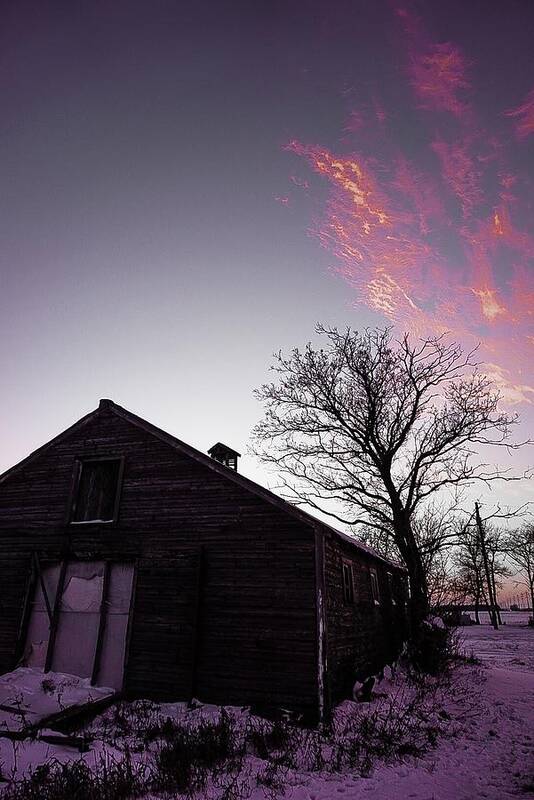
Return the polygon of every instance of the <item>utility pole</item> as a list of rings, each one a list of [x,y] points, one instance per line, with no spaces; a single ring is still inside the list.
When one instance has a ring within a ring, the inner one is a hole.
[[[496,608],[496,602],[493,591],[493,585],[486,547],[484,529],[480,515],[478,502],[475,502],[475,509],[476,521],[480,539],[481,550],[487,582],[489,605],[490,603],[490,619],[495,630],[498,630],[498,624]]]

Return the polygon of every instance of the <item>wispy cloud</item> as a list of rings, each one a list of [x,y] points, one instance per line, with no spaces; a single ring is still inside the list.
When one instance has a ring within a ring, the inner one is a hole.
[[[515,119],[516,121],[515,127],[518,138],[522,139],[534,133],[534,88],[527,96],[522,104],[517,107],[506,112],[506,115]]]
[[[410,59],[410,73],[411,83],[419,102],[421,108],[431,110],[448,112],[460,117],[466,113],[469,108],[463,97],[466,91],[470,86],[467,76],[467,64],[459,49],[450,43],[430,44],[423,52],[412,52]]]
[[[513,168],[509,152],[508,117],[515,121],[518,138],[524,138],[534,131],[534,90],[520,107],[505,113],[496,109],[494,124],[489,133],[477,113],[476,92],[467,72],[475,67],[454,43],[431,42],[422,21],[402,9],[398,11],[405,51],[405,84],[412,90],[413,104],[409,111],[428,134],[416,154],[395,134],[394,115],[373,97],[378,116],[358,107],[352,109],[335,148],[292,141],[286,149],[306,160],[313,170],[328,181],[329,191],[324,212],[312,231],[335,257],[338,271],[349,284],[356,303],[364,303],[404,329],[418,333],[450,331],[468,347],[480,344],[480,352],[509,402],[534,402],[534,239],[525,226],[533,203],[532,188]]]

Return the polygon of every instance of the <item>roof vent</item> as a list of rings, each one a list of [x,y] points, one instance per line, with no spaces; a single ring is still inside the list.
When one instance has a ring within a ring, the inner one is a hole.
[[[237,461],[240,456],[238,452],[220,442],[218,442],[208,450],[208,454],[214,459],[225,466],[236,471],[237,471]]]

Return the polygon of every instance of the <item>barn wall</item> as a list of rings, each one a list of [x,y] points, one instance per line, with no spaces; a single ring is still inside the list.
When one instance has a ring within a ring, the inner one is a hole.
[[[32,551],[53,560],[68,550],[70,557],[131,560],[136,562],[136,590],[126,674],[126,690],[134,693],[169,698],[196,696],[212,702],[273,703],[308,710],[317,703],[317,640],[316,633],[314,536],[310,528],[274,506],[104,408],[97,415],[40,454],[0,484],[0,672],[12,669]],[[65,519],[76,457],[125,456],[119,518],[117,524],[67,525]]]
[[[389,590],[387,572],[392,570],[383,562],[332,536],[327,536],[325,542],[326,619],[327,631],[327,678],[330,697],[333,702],[350,696],[354,682],[377,672],[387,663],[391,663],[399,652],[406,630],[405,624],[406,616],[402,581],[398,572],[393,570],[394,582],[397,604],[393,605]],[[344,601],[342,582],[342,561],[352,564],[353,575],[354,603],[349,605]],[[371,566],[377,570],[380,593],[380,604],[376,605],[372,597],[370,573]]]

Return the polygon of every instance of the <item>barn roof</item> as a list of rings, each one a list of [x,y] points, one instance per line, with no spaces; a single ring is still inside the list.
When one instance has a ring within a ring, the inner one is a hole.
[[[45,451],[91,421],[103,411],[109,411],[161,440],[215,472],[230,480],[315,529],[327,530],[359,551],[399,569],[400,565],[385,558],[372,548],[349,535],[333,527],[285,500],[266,488],[212,458],[208,455],[186,443],[109,399],[102,399],[98,407],[0,475],[0,484],[17,472]]]

